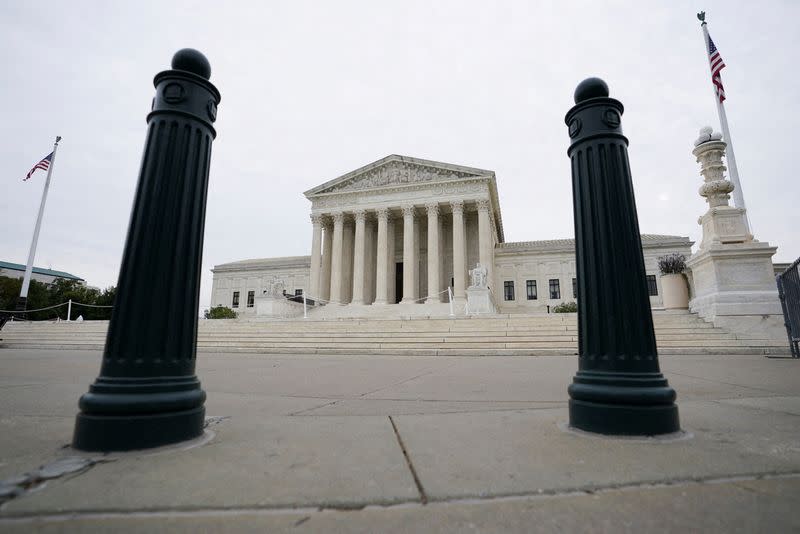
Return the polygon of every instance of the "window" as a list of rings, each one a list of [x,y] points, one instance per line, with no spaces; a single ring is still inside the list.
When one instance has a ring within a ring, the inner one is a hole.
[[[504,281],[504,300],[511,301],[515,300],[514,293],[514,281]]]
[[[248,291],[247,298],[247,307],[251,309],[254,305],[254,291]]]
[[[650,296],[658,296],[658,289],[655,275],[646,275],[647,284],[648,288],[648,292]]]
[[[526,280],[526,288],[527,300],[537,300],[538,296],[537,293],[537,287],[536,280]]]
[[[303,294],[303,290],[301,289],[295,289],[294,294],[296,296],[302,296]]]
[[[549,279],[549,289],[550,299],[561,299],[560,290],[560,283],[558,279]]]
[[[572,286],[573,298],[577,299],[577,279],[573,277],[572,280]]]
[[[234,291],[233,294],[232,304],[232,308],[238,308],[239,306],[239,298],[240,292],[238,291]]]

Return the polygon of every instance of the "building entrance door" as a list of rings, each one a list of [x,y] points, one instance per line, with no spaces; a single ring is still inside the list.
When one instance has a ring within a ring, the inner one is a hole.
[[[403,262],[396,262],[395,279],[395,292],[396,298],[395,303],[399,303],[403,297]]]

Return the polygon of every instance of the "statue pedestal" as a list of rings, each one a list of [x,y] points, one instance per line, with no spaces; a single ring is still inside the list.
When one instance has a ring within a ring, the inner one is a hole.
[[[466,290],[467,301],[465,311],[467,315],[497,314],[496,307],[494,303],[491,291],[486,287],[471,287]]]
[[[290,301],[283,297],[278,297],[270,295],[260,296],[255,298],[256,315],[265,317],[286,318],[298,317],[303,315],[303,304]]]
[[[767,243],[751,241],[746,243],[717,244],[701,249],[686,262],[692,272],[694,294],[689,304],[690,310],[719,327],[725,328],[738,334],[762,337],[766,334],[772,337],[785,338],[782,311],[777,291],[771,258],[777,249]]]
[[[729,193],[734,192],[734,185],[725,179],[723,158],[726,146],[721,135],[706,127],[701,130],[693,152],[701,166],[701,174],[705,179],[698,192],[706,198],[710,209],[697,221],[702,227],[703,237],[698,250],[687,262],[693,281],[693,297],[689,304],[690,310],[719,327],[725,328],[739,335],[761,338],[765,336],[785,338],[781,304],[777,292],[772,257],[777,249],[764,242],[754,240],[747,221],[745,209],[729,206]]]

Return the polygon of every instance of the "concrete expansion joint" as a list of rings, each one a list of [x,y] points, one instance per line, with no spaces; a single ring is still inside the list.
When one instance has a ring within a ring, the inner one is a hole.
[[[757,473],[733,474],[725,476],[680,478],[662,480],[556,489],[540,489],[536,491],[490,495],[458,496],[427,499],[424,504],[419,500],[398,500],[357,503],[340,503],[332,502],[301,506],[292,505],[224,507],[186,507],[144,510],[87,510],[66,512],[12,513],[0,515],[0,526],[7,525],[66,521],[80,519],[149,518],[183,518],[234,516],[241,514],[272,516],[292,514],[312,514],[329,511],[346,513],[374,509],[384,510],[509,502],[572,497],[675,487],[710,486],[746,482],[767,480],[800,479],[800,470],[788,471],[773,471]],[[297,521],[306,522],[305,517]]]
[[[428,502],[428,498],[411,459],[407,449],[403,441],[396,424],[392,416],[388,416],[390,422],[402,452],[419,494],[419,500],[422,505],[426,505]]]

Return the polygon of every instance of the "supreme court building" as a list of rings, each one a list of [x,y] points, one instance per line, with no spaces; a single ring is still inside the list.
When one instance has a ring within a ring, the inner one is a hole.
[[[506,243],[494,171],[392,155],[304,192],[311,203],[310,221],[312,226],[310,256],[242,260],[213,267],[212,306],[232,306],[240,315],[255,314],[254,301],[278,279],[290,294],[302,294],[319,304],[311,311],[322,316],[369,316],[448,315],[449,307],[448,287],[452,291],[454,308],[463,315],[470,272],[479,263],[486,269],[488,284],[498,313],[526,313],[545,312],[555,304],[576,301],[574,239]],[[642,242],[652,306],[662,306],[657,257],[675,252],[690,256],[692,243],[688,237],[642,234]]]

